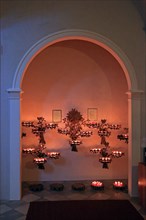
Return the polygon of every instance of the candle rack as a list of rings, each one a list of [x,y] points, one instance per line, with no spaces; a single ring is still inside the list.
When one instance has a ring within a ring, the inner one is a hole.
[[[49,158],[54,159],[59,159],[60,155],[60,153],[58,152],[46,152],[46,145],[45,147],[46,142],[44,137],[44,133],[49,129],[56,129],[58,125],[55,123],[46,123],[45,119],[42,117],[37,117],[37,123],[36,123],[32,121],[26,121],[22,122],[22,126],[33,129],[31,130],[34,135],[38,137],[39,142],[38,146],[32,147],[23,148],[22,152],[25,154],[31,154],[34,158],[33,157],[33,162],[36,164],[39,169],[45,169],[44,165],[47,161]]]
[[[111,130],[119,130],[121,127],[121,125],[117,124],[111,124],[107,123],[106,119],[102,119],[100,123],[94,122],[96,123],[88,121],[87,124],[88,127],[91,128],[97,129],[97,133],[101,139],[100,144],[101,144],[100,148],[94,148],[90,149],[90,153],[91,152],[94,154],[98,154],[100,155],[99,160],[99,162],[103,164],[102,167],[103,168],[107,169],[110,167],[107,165],[111,163],[113,158],[119,158],[123,156],[125,154],[122,152],[117,150],[111,151],[110,152],[110,148],[109,144],[106,139],[107,138],[111,135]]]
[[[120,140],[124,140],[126,144],[127,143],[128,144],[129,135],[128,134],[128,128],[124,128],[122,134],[117,135],[117,138]]]
[[[92,131],[83,131],[83,127],[86,126],[86,122],[85,120],[79,111],[74,108],[72,110],[68,112],[66,118],[63,119],[65,126],[64,128],[58,128],[58,133],[65,135],[68,135],[70,139],[69,138],[69,143],[71,147],[72,151],[78,152],[77,146],[78,145],[82,144],[82,140],[79,138],[85,137],[89,137],[93,134]]]

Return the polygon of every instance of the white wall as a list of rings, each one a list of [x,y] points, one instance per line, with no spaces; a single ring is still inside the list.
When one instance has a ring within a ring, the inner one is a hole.
[[[113,42],[126,54],[134,68],[136,75],[136,80],[138,83],[138,89],[144,91],[144,97],[146,93],[145,84],[146,84],[145,73],[145,35],[142,29],[143,25],[141,18],[133,5],[131,1],[113,1],[104,0],[102,1],[30,1],[1,1],[1,71],[1,131],[1,167],[0,173],[1,179],[1,190],[0,194],[2,198],[9,198],[9,178],[10,170],[8,157],[10,157],[9,128],[9,110],[7,89],[12,88],[13,80],[15,73],[19,63],[26,52],[39,40],[58,31],[70,29],[80,29],[94,32],[104,36]],[[142,111],[141,119],[142,123],[141,139],[146,138],[146,131],[145,127],[146,115],[145,97],[143,99],[141,107]]]

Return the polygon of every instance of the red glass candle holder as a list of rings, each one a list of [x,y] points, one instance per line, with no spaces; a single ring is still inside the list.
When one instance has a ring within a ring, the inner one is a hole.
[[[113,184],[113,188],[115,189],[122,190],[125,188],[125,184],[121,181],[115,181]]]
[[[104,188],[104,184],[102,182],[98,181],[93,181],[91,184],[92,189],[97,190],[105,189]]]

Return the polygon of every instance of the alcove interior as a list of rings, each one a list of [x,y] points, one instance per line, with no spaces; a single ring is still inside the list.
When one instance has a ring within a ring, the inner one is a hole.
[[[121,124],[121,130],[112,130],[111,135],[108,139],[109,144],[111,148],[123,151],[125,153],[124,157],[113,160],[108,169],[103,169],[101,164],[98,160],[98,156],[90,153],[90,148],[97,147],[100,143],[100,139],[95,128],[93,134],[90,138],[82,138],[83,143],[78,148],[78,152],[72,152],[68,141],[70,137],[57,133],[57,130],[48,130],[45,134],[46,146],[49,151],[58,151],[62,154],[59,160],[53,160],[49,159],[45,166],[45,170],[38,170],[33,162],[33,155],[26,155],[22,154],[22,181],[60,181],[81,180],[104,179],[128,179],[128,145],[123,141],[117,140],[117,135],[121,133],[122,129],[128,126],[128,102],[126,92],[129,90],[124,72],[116,59],[106,50],[100,46],[90,42],[82,40],[65,40],[53,44],[47,47],[34,57],[25,71],[21,86],[23,92],[21,104],[21,121],[35,121],[39,115],[44,117],[47,122],[52,122],[52,110],[58,109],[62,111],[62,118],[66,117],[66,115],[72,108],[76,108],[86,120],[88,117],[87,112],[88,108],[97,108],[97,121],[99,122],[103,119],[107,119],[107,122]],[[26,133],[26,137],[22,137],[22,147],[38,145],[38,137],[31,133],[31,128],[22,127],[22,132]],[[64,127],[63,121],[57,125],[60,127]]]

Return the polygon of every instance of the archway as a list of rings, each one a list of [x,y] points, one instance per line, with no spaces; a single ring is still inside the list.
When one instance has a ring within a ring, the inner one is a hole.
[[[21,154],[19,148],[21,144],[20,141],[20,94],[21,92],[20,87],[23,77],[24,72],[34,57],[47,47],[57,42],[65,40],[74,39],[78,39],[91,42],[100,46],[107,50],[118,62],[121,66],[126,77],[129,91],[128,90],[129,110],[129,131],[130,140],[128,150],[129,157],[128,162],[128,187],[130,196],[135,196],[137,193],[137,165],[140,160],[140,97],[141,91],[137,91],[137,83],[134,70],[130,62],[124,53],[114,43],[102,36],[95,33],[81,30],[68,30],[66,31],[58,32],[50,36],[48,36],[42,39],[34,45],[30,49],[25,55],[20,62],[15,74],[13,81],[12,88],[8,90],[9,94],[10,110],[10,148],[14,150],[10,155],[10,174],[15,173],[17,178],[13,179],[13,176],[10,176],[10,199],[20,199],[21,195],[21,186],[20,182],[21,172]],[[12,166],[13,160],[15,157],[15,166]],[[14,123],[16,128],[17,129],[13,130]],[[13,146],[17,146],[15,150]],[[133,139],[133,136],[137,138]]]

